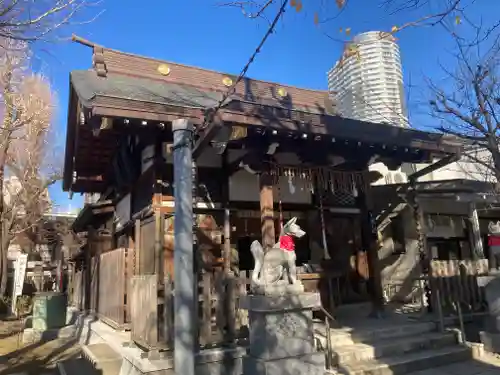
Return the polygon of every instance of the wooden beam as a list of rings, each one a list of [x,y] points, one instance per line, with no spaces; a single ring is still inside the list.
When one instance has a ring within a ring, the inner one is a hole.
[[[426,175],[451,163],[458,161],[460,158],[460,154],[452,154],[441,159],[435,163],[432,164],[408,176],[409,181],[417,181],[417,179]]]
[[[369,281],[369,290],[372,301],[372,311],[371,315],[376,318],[380,317],[384,310],[384,304],[382,284],[381,273],[381,266],[379,256],[379,246],[377,228],[373,216],[373,203],[371,185],[365,184],[364,190],[358,189],[360,191],[361,225],[362,244],[365,251],[368,265]]]
[[[262,127],[280,132],[297,132],[335,137],[336,138],[363,142],[367,144],[387,144],[388,147],[392,146],[430,151],[442,154],[460,154],[462,146],[443,141],[440,135],[405,128],[381,126],[378,124],[359,121],[340,117],[317,114],[311,114],[310,122],[301,120],[302,111],[292,112],[292,118],[282,118],[259,112],[260,108],[256,104],[246,111],[226,109],[219,111],[221,121]]]
[[[196,142],[194,146],[192,155],[194,160],[196,160],[210,143],[217,135],[220,130],[221,130],[223,126],[223,122],[216,116],[212,122],[208,125],[206,129],[204,129],[202,133]]]

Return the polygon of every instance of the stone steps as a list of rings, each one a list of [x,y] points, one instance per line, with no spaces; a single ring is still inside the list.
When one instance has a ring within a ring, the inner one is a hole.
[[[332,360],[334,368],[339,374],[350,375],[402,375],[473,358],[471,348],[459,344],[459,333],[455,329],[444,332],[437,332],[435,322],[417,322],[394,320],[394,322],[386,320],[363,321],[363,326],[336,328],[330,329],[330,335],[332,347]],[[326,349],[326,339],[323,335],[318,340],[322,347]]]
[[[414,372],[433,368],[457,362],[465,361],[472,358],[472,354],[470,349],[464,346],[457,345],[449,347],[438,349],[420,351],[401,355],[363,361],[352,364],[339,366],[338,373],[345,375],[402,375]]]
[[[57,363],[57,368],[60,375],[102,375],[101,371],[96,369],[86,360],[82,358],[74,358],[66,360]]]
[[[334,352],[334,363],[339,365],[350,364],[380,358],[394,356],[401,356],[412,352],[442,348],[453,345],[457,343],[457,338],[454,332],[449,332],[444,334],[438,333],[428,333],[408,337],[383,339],[366,343],[362,342],[350,345],[333,348]]]
[[[383,339],[391,339],[421,335],[427,333],[435,331],[436,327],[435,323],[431,322],[414,322],[416,323],[397,324],[392,326],[388,326],[365,328],[356,329],[350,328],[336,328],[330,330],[331,334],[330,336],[333,347],[338,347],[357,344],[355,343],[368,343]],[[322,342],[324,345],[326,342]]]
[[[96,369],[100,375],[119,375],[122,363],[122,357],[112,349],[109,345],[102,343],[86,345],[82,345],[82,357],[90,363],[94,369]]]

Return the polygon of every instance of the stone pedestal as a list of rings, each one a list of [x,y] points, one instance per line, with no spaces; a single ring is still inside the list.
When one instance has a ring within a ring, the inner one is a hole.
[[[500,273],[496,272],[487,276],[479,277],[478,280],[478,286],[484,288],[486,300],[488,304],[488,315],[486,318],[485,331],[480,332],[481,341],[484,345],[486,351],[497,353],[500,353]]]
[[[250,345],[248,354],[243,360],[243,375],[323,375],[325,370],[325,353],[315,352],[314,345],[314,335],[312,315],[312,310],[321,304],[319,293],[301,293],[299,294],[265,295],[251,295],[244,298],[241,302],[241,307],[248,310],[249,314]]]

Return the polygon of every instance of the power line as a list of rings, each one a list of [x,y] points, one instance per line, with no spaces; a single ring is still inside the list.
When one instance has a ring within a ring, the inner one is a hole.
[[[223,96],[222,98],[215,107],[211,108],[211,110],[207,112],[201,129],[206,128],[213,120],[218,111],[222,108],[228,98],[234,93],[239,82],[243,79],[252,63],[253,63],[256,57],[261,51],[262,48],[269,37],[273,32],[279,20],[284,13],[289,0],[283,0],[283,1],[276,15],[262,39],[244,67],[243,68],[237,78]]]

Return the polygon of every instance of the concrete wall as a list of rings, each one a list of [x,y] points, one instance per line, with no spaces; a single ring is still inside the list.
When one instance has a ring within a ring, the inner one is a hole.
[[[489,169],[469,158],[471,157],[463,156],[460,161],[448,165],[419,178],[419,182],[430,181],[437,181],[463,179],[488,182],[497,182]],[[407,178],[413,171],[420,170],[428,166],[430,164],[410,164],[404,165],[396,171],[391,171],[382,163],[375,163],[370,166],[369,170],[377,171],[382,174],[382,178],[375,182],[374,185],[384,185],[394,183],[403,183],[407,181]],[[486,163],[490,163],[491,157],[489,152],[485,150],[480,150],[474,153],[473,157]]]
[[[432,181],[456,179],[464,179],[480,181],[495,182],[496,180],[489,169],[479,164],[467,156],[463,156],[459,162],[452,163],[429,174],[418,180],[423,181]],[[473,157],[478,159],[486,163],[490,163],[491,157],[489,152],[485,150],[480,150],[474,153]],[[417,169],[421,169],[427,165],[419,164],[421,165],[417,165]]]

